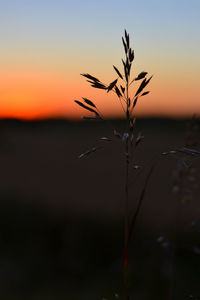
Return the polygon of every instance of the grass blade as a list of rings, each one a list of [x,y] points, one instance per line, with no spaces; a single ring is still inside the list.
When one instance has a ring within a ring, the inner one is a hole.
[[[74,100],[78,105],[94,113],[98,116],[100,116],[95,110],[87,106],[81,102],[77,100]]]
[[[144,96],[150,93],[150,91],[147,91],[141,94],[143,95],[140,96]]]
[[[107,89],[107,93],[113,89],[116,84],[118,80],[117,78],[116,80],[115,80],[109,84],[109,85]]]
[[[96,82],[100,82],[100,80],[95,77],[91,76],[93,75],[87,74],[83,73],[85,74],[79,74],[91,80]]]
[[[86,103],[91,106],[95,108],[96,108],[95,104],[90,100],[86,98],[83,98],[82,96],[82,98],[85,102]]]
[[[129,49],[129,59],[131,63],[134,59],[134,50]]]
[[[145,88],[152,78],[154,76],[151,76],[147,81],[146,78],[143,80],[137,91],[135,95],[136,96],[141,93],[144,88]]]
[[[129,34],[127,34],[126,28],[125,30],[125,37],[128,50],[129,48],[129,43],[130,39],[129,38]]]
[[[127,54],[127,49],[128,51],[127,46],[125,42],[123,37],[122,36],[123,47],[124,45],[125,54]]]
[[[147,188],[149,181],[150,178],[152,174],[155,167],[155,162],[151,167],[148,173],[145,181],[144,186],[140,195],[137,207],[134,215],[131,222],[129,232],[128,239],[128,243],[129,243],[134,229],[135,227],[136,221],[138,216],[141,209],[142,203],[143,203]]]
[[[113,65],[113,67],[118,75],[119,75],[120,78],[123,79],[123,77],[118,69]]]
[[[146,72],[141,72],[135,79],[136,81],[139,80],[143,79],[148,73]]]
[[[136,106],[138,99],[138,97],[136,97],[133,103],[132,109]]]
[[[115,90],[117,94],[117,95],[119,98],[123,96],[122,95],[118,87],[116,86],[115,85]]]
[[[82,158],[87,156],[95,152],[98,148],[97,147],[93,147],[93,148],[79,155],[79,158]]]
[[[95,88],[102,89],[106,90],[107,88],[104,84],[100,83],[94,82],[91,86]]]
[[[124,88],[121,84],[120,86],[121,90],[124,95],[125,90],[125,86]]]

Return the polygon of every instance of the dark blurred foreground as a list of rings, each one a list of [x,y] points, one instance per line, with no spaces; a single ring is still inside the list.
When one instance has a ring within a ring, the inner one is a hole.
[[[0,299],[40,299],[68,299],[73,300],[114,299],[114,294],[123,295],[123,281],[121,271],[121,260],[123,248],[123,217],[124,165],[123,146],[119,140],[111,142],[100,141],[101,137],[113,137],[113,127],[121,133],[124,125],[120,120],[109,123],[72,123],[62,120],[50,120],[34,122],[22,122],[14,120],[0,120],[0,170],[1,174],[0,187]],[[142,131],[145,138],[137,151],[135,164],[142,167],[137,170],[132,169],[130,207],[130,217],[135,208],[149,169],[155,163],[155,168],[149,182],[141,212],[138,218],[130,250],[133,292],[133,299],[168,299],[170,278],[175,278],[173,285],[173,299],[188,299],[192,295],[198,299],[200,295],[200,228],[199,184],[200,164],[197,158],[195,165],[196,173],[194,187],[187,200],[179,205],[177,215],[176,206],[176,196],[173,192],[173,173],[177,167],[177,162],[172,156],[162,156],[163,152],[171,150],[175,146],[184,146],[186,121],[164,120],[137,120],[136,132]],[[101,149],[84,159],[77,159],[79,154],[97,145]],[[171,263],[172,259],[171,241],[174,237],[175,228],[178,245],[175,255],[172,272]]]

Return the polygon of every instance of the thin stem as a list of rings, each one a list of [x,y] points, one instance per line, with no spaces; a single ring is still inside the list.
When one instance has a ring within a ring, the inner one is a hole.
[[[129,264],[128,246],[129,232],[129,222],[128,218],[129,212],[129,135],[128,135],[126,140],[125,159],[126,168],[125,181],[125,199],[124,226],[124,255],[123,259],[125,280],[126,288],[126,300],[130,300],[130,294],[129,287],[130,283]],[[126,88],[126,117],[127,127],[129,128],[130,117],[129,116],[129,108],[128,97],[129,99],[128,90],[128,81],[127,79]]]
[[[116,92],[112,90],[111,92],[115,93],[119,99],[119,101],[124,112],[125,114],[125,110],[123,105],[122,100],[126,103],[125,97],[123,95],[120,99],[118,96]]]
[[[124,243],[124,266],[126,268],[125,272],[126,274],[126,291],[127,295],[126,296],[126,300],[128,300],[130,299],[129,290],[129,285],[130,281],[129,274],[129,257],[128,248],[129,230],[129,226],[128,217],[129,207],[128,203],[129,197],[129,153],[128,155],[129,147],[129,142],[127,137],[126,144],[126,169],[125,188],[125,209],[124,226],[124,230],[125,230],[124,234],[125,238]]]
[[[131,222],[130,225],[129,229],[128,242],[129,243],[134,229],[135,227],[136,221],[141,209],[147,188],[149,181],[150,178],[153,171],[155,167],[155,163],[153,163],[148,173],[142,190],[140,195],[138,203],[136,209],[135,214],[134,214]]]
[[[127,246],[128,238],[129,225],[128,222],[128,209],[129,191],[129,135],[126,140],[126,166],[125,191],[125,247]],[[129,115],[128,98],[128,81],[126,84],[126,99],[127,105],[126,110],[127,108],[126,114],[127,128],[129,124]]]
[[[180,178],[179,189],[180,189],[175,200],[176,200],[175,215],[174,225],[172,237],[172,249],[170,265],[169,284],[169,288],[168,299],[171,300],[174,298],[175,288],[176,288],[175,283],[175,271],[177,254],[179,245],[180,223],[181,206],[181,202],[183,194],[183,178]]]
[[[129,149],[128,140],[127,138],[126,145],[126,170],[125,187],[125,247],[127,246],[128,236],[129,227],[128,220],[128,208],[129,192],[129,155],[128,153]]]

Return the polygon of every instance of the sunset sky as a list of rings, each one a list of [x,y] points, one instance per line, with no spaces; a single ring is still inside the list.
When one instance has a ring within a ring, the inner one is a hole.
[[[116,74],[113,69],[112,64],[122,70],[121,59],[124,55],[121,37],[124,33],[124,27],[129,32],[132,45],[135,51],[135,58],[133,70],[133,76],[142,71],[146,71],[154,76],[149,86],[152,93],[142,98],[135,111],[138,116],[190,116],[194,113],[200,114],[200,0],[145,0],[141,1],[129,0],[120,1],[116,0],[105,0],[97,1],[87,0],[81,1],[71,0],[0,0],[0,35],[1,39],[0,56],[0,117],[13,117],[27,119],[49,117],[60,117],[73,118],[82,116],[86,113],[74,103],[74,99],[80,100],[82,96],[88,98],[95,102],[105,116],[120,116],[121,108],[116,97],[101,90],[93,89],[79,73],[89,73],[108,84],[116,78]]]

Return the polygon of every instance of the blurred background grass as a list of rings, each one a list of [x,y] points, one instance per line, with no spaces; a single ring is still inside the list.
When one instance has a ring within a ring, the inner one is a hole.
[[[123,248],[123,210],[124,166],[121,143],[100,143],[104,148],[84,160],[77,160],[79,154],[99,143],[99,138],[103,136],[112,137],[113,127],[120,132],[123,128],[122,121],[112,121],[112,125],[105,123],[70,123],[64,120],[50,120],[34,122],[25,122],[14,120],[0,120],[0,137],[1,141],[0,154],[0,291],[1,299],[99,299],[103,298],[114,299],[114,293],[123,294],[123,284],[121,270],[121,259]],[[138,120],[136,130],[140,129],[146,138],[138,150],[136,163],[142,166],[141,170],[131,183],[131,193],[130,206],[133,211],[142,188],[146,173],[153,162],[156,161],[156,167],[149,184],[143,207],[136,226],[130,249],[133,292],[134,297],[138,299],[167,299],[168,295],[170,251],[168,247],[162,247],[157,241],[158,236],[163,236],[169,241],[173,233],[175,198],[172,192],[172,173],[177,163],[171,158],[161,156],[162,152],[184,144],[184,137],[186,120],[155,120]],[[175,281],[174,298],[179,299],[188,299],[189,295],[200,296],[200,256],[197,251],[200,244],[200,233],[191,223],[199,217],[199,187],[196,188],[191,201],[181,206],[181,229],[178,233],[181,241],[181,246],[177,253],[175,261]],[[195,165],[199,170],[199,162]]]

